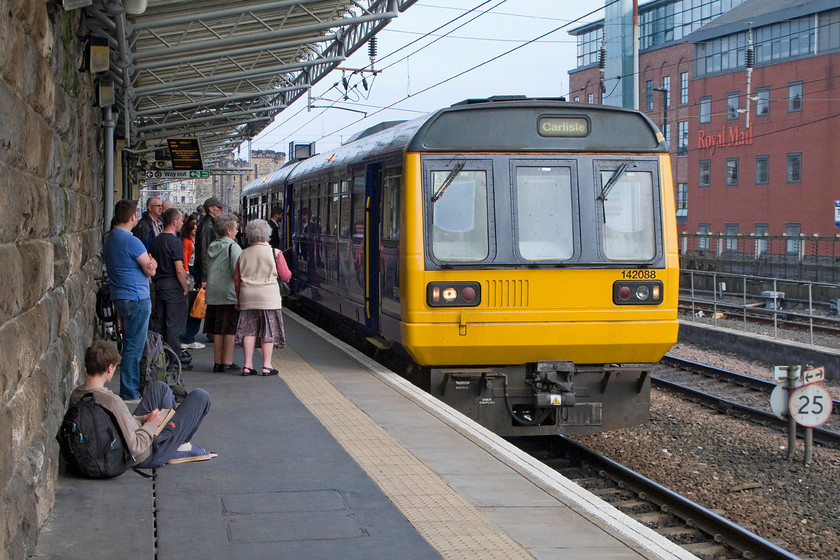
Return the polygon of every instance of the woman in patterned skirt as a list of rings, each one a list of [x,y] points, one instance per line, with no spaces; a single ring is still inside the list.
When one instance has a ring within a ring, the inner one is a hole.
[[[242,344],[244,352],[244,363],[241,375],[256,375],[257,371],[253,368],[253,354],[258,339],[262,352],[263,362],[260,374],[265,375],[275,375],[279,372],[272,366],[272,353],[274,348],[285,348],[285,339],[282,312],[282,300],[279,288],[278,277],[288,282],[292,276],[282,253],[269,245],[270,227],[265,220],[251,220],[244,229],[249,245],[242,253],[237,263],[234,279],[240,313],[236,333],[236,342]]]

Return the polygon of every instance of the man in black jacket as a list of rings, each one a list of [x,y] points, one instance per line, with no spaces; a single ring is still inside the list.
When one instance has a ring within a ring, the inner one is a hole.
[[[280,228],[283,216],[282,210],[278,205],[271,208],[271,216],[269,222],[268,222],[271,228],[271,232],[269,240],[270,246],[276,249],[281,249],[281,241]]]
[[[142,215],[136,226],[132,230],[133,235],[142,241],[148,251],[153,239],[162,232],[163,226],[161,218],[163,211],[163,205],[160,198],[153,196],[147,200],[146,206],[147,210]]]
[[[207,248],[217,236],[214,226],[215,222],[214,218],[220,215],[223,211],[223,205],[217,198],[211,197],[206,200],[204,204],[206,215],[200,222],[197,229],[194,247],[194,252],[195,256],[194,263],[193,276],[197,287],[206,287],[207,273]]]

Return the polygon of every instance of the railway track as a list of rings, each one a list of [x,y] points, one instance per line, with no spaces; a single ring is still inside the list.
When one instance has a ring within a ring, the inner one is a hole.
[[[798,557],[769,541],[678,494],[635,472],[563,436],[547,436],[543,437],[513,438],[511,442],[558,472],[640,522],[702,559],[716,560],[741,558],[771,560],[792,560]]]
[[[651,379],[652,387],[675,394],[706,407],[734,416],[783,431],[788,430],[788,420],[780,418],[770,411],[757,408],[671,380],[667,380],[655,374]],[[760,393],[769,403],[769,395],[777,385],[769,381],[681,359],[666,355],[660,363],[690,373],[712,379]],[[840,433],[829,429],[817,427],[813,429],[813,441],[818,444],[837,448],[840,447]],[[835,421],[840,411],[840,401],[833,400]],[[798,426],[797,437],[804,438],[805,430],[802,426]]]

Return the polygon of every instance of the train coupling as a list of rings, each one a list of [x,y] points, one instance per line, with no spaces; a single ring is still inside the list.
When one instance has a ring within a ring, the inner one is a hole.
[[[575,366],[573,362],[560,360],[561,361],[542,361],[537,363],[537,367],[532,379],[532,385],[534,392],[534,402],[538,408],[573,407],[575,403],[575,394],[572,387],[571,378],[575,371]]]

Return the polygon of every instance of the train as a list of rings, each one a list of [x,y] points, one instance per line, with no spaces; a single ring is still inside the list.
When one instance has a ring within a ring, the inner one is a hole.
[[[673,184],[668,149],[662,133],[645,114],[632,109],[566,102],[563,98],[496,97],[463,101],[413,120],[385,122],[360,132],[335,149],[303,158],[293,157],[284,166],[249,183],[242,191],[241,207],[246,219],[267,218],[272,207],[282,207],[282,245],[294,277],[288,305],[316,312],[330,324],[351,330],[383,352],[407,359],[406,378],[495,433],[506,437],[589,434],[645,423],[650,417],[650,370],[677,340],[678,254]]]

